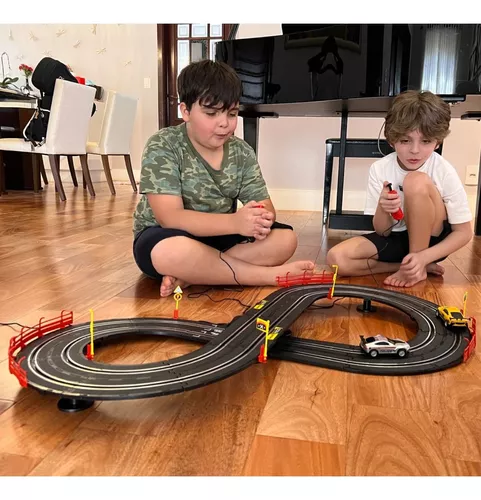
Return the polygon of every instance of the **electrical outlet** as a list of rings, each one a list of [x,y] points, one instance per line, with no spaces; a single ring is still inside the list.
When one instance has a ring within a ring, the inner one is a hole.
[[[466,168],[465,181],[465,185],[476,185],[478,184],[479,176],[479,166],[477,165],[468,165]]]
[[[146,89],[150,89],[151,87],[151,79],[147,77],[145,77],[144,80],[144,88]]]

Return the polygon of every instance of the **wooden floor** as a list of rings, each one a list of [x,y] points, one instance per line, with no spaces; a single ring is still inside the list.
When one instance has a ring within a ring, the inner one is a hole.
[[[9,327],[0,327],[0,475],[11,475],[481,475],[481,359],[477,353],[465,364],[441,373],[407,377],[367,376],[271,360],[266,365],[258,364],[222,382],[182,394],[137,401],[100,402],[85,412],[67,414],[57,411],[57,398],[21,388],[15,377],[8,373],[7,352],[8,339],[16,332]],[[141,276],[132,258],[132,213],[138,199],[127,186],[117,186],[117,196],[112,197],[104,186],[97,188],[97,199],[91,200],[81,188],[66,187],[67,203],[58,202],[51,185],[41,194],[19,192],[0,197],[0,322],[37,323],[40,317],[53,318],[63,309],[73,310],[75,323],[89,320],[89,307],[95,310],[95,319],[172,316],[173,299],[160,299],[158,284]],[[408,339],[415,335],[414,324],[406,315],[385,306],[375,316],[364,317],[356,310],[357,300],[345,299],[333,309],[306,311],[293,326],[293,333],[303,337],[358,344],[359,335],[382,332]],[[445,278],[433,278],[405,292],[440,303],[461,306],[464,290],[469,292],[468,313],[478,317],[481,310],[481,241],[478,237],[448,260]],[[96,349],[97,359],[113,363],[143,363],[175,357],[198,347],[186,342],[146,338]],[[328,248],[350,234],[322,230],[318,212],[279,212],[278,219],[294,226],[301,242],[294,258],[312,258],[322,270]],[[183,297],[180,312],[182,318],[226,323],[243,310],[234,302],[213,303],[206,297],[191,299]],[[239,293],[216,290],[213,298],[237,297],[250,305],[272,292],[274,288],[251,288]],[[375,285],[372,276],[343,281]]]

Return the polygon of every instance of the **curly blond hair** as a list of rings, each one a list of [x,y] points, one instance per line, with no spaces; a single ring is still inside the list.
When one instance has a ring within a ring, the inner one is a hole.
[[[417,91],[411,90],[402,93],[395,97],[386,118],[384,134],[388,142],[392,145],[400,140],[400,138],[413,131],[418,130],[422,133],[425,138],[429,140],[436,140],[439,144],[448,136],[451,113],[449,105],[438,96],[428,91]]]

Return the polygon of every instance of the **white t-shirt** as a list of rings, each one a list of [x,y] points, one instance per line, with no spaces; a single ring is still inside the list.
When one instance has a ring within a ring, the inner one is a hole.
[[[445,205],[449,223],[458,224],[472,221],[472,216],[464,187],[454,167],[437,153],[433,152],[423,166],[416,170],[428,175],[438,190]],[[397,162],[397,154],[394,152],[373,163],[370,169],[367,191],[366,204],[364,213],[368,215],[374,215],[378,204],[380,194],[382,190],[384,181],[391,182],[392,188],[400,194],[403,212],[404,210],[404,196],[402,190],[404,178],[409,172],[402,169]],[[391,230],[396,231],[406,230],[404,219]]]

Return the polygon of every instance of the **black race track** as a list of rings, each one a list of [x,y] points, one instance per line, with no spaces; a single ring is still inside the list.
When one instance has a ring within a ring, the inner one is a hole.
[[[177,358],[155,363],[139,365],[110,365],[88,360],[85,355],[90,339],[89,323],[72,325],[33,341],[16,354],[16,358],[26,373],[29,386],[43,392],[53,393],[76,400],[114,400],[144,398],[171,394],[194,389],[227,378],[257,362],[261,346],[265,340],[265,334],[256,328],[256,317],[270,321],[270,333],[278,332],[277,338],[269,342],[268,357],[358,373],[388,375],[411,375],[440,371],[461,363],[471,335],[468,328],[447,329],[436,315],[437,304],[403,293],[355,285],[337,285],[334,298],[355,297],[389,305],[404,312],[417,322],[418,332],[410,342],[411,350],[407,357],[381,356],[373,359],[363,353],[358,346],[296,338],[290,335],[289,327],[312,303],[327,296],[330,285],[297,285],[279,289],[227,325],[216,325],[211,323],[160,318],[115,319],[95,322],[95,345],[126,335],[156,335],[200,342],[205,344],[195,351]]]

